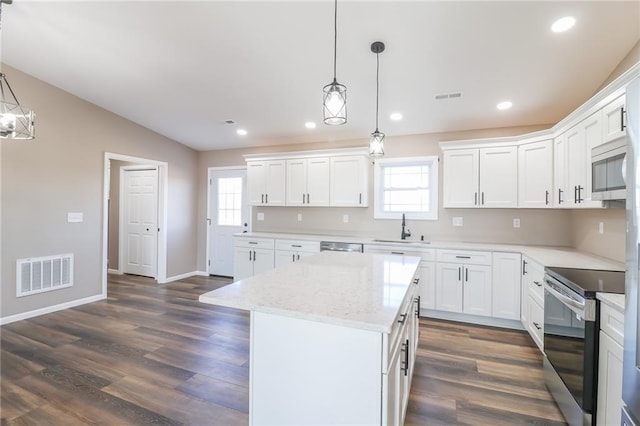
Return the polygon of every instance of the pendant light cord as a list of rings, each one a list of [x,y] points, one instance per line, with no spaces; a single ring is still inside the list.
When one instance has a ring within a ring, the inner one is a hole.
[[[336,82],[336,73],[337,51],[337,0],[335,0],[334,5],[334,82]]]
[[[376,132],[378,132],[378,125],[379,105],[379,53],[376,53],[377,64],[376,73]]]

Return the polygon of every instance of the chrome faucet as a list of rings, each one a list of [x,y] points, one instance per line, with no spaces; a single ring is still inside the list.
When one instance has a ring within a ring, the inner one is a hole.
[[[402,217],[402,226],[401,239],[404,240],[408,237],[412,236],[411,235],[410,231],[408,228],[405,230],[406,223],[405,219],[405,215],[403,212]]]

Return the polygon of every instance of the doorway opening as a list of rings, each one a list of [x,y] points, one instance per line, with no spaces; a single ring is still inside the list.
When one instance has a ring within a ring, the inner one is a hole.
[[[206,251],[207,271],[209,275],[232,277],[234,268],[234,243],[233,234],[249,231],[249,209],[247,200],[246,167],[216,167],[208,169],[207,216],[207,236]]]
[[[103,275],[102,279],[103,295],[107,295],[107,273],[129,273],[154,277],[158,283],[166,283],[167,271],[167,211],[168,163],[155,160],[107,152],[104,159],[103,230]]]

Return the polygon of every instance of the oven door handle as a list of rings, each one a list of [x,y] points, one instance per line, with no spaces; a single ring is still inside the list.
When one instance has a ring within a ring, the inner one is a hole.
[[[577,301],[559,292],[545,280],[545,290],[549,292],[553,296],[575,313],[581,317],[585,319],[585,304]]]

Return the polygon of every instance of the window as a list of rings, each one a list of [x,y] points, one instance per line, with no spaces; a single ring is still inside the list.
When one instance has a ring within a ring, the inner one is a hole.
[[[374,219],[399,219],[404,212],[408,219],[437,220],[438,216],[438,156],[428,157],[398,158],[380,159],[375,161],[374,198]]]
[[[218,225],[225,226],[242,226],[242,177],[232,177],[230,178],[220,178],[217,180],[218,188]]]

